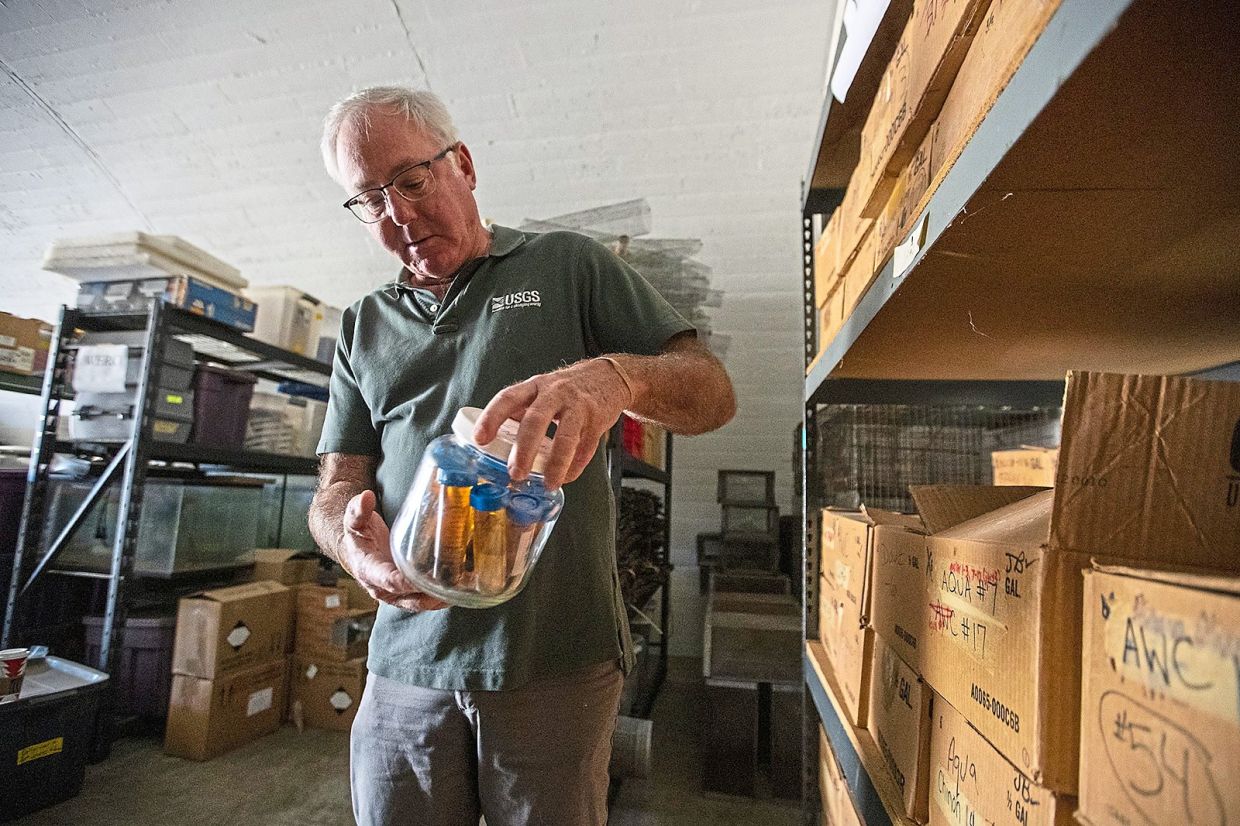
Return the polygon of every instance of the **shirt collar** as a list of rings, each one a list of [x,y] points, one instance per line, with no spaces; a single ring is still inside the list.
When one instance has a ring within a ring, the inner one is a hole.
[[[492,236],[491,244],[487,254],[482,258],[499,258],[507,256],[525,243],[526,239],[525,234],[517,230],[496,224],[492,224],[490,228]],[[401,268],[394,280],[383,286],[383,291],[390,293],[394,298],[401,290],[415,291],[421,289],[407,281],[405,268]],[[462,271],[471,271],[471,265],[478,260],[474,259],[462,266]]]

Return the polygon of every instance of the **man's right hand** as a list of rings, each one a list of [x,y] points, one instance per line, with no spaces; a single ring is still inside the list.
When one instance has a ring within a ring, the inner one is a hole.
[[[447,603],[416,589],[398,570],[392,560],[389,542],[389,528],[375,509],[375,494],[370,490],[366,490],[350,499],[343,515],[343,539],[340,551],[343,565],[373,598],[411,612],[417,612],[445,608]]]

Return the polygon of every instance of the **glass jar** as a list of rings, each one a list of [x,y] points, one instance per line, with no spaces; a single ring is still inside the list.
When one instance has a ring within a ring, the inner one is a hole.
[[[459,607],[486,608],[505,602],[523,589],[563,507],[563,491],[547,491],[541,474],[552,443],[544,438],[534,462],[529,479],[514,483],[508,475],[507,460],[515,446],[518,422],[505,421],[493,443],[476,445],[471,434],[482,410],[470,406],[460,410],[454,420],[451,434],[434,439],[425,450],[411,488],[391,528],[391,552],[397,568],[419,590]]]

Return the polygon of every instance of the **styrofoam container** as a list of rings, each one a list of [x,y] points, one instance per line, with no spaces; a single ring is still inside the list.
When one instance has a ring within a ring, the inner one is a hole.
[[[257,311],[252,337],[286,350],[303,355],[316,355],[318,345],[319,309],[323,303],[308,294],[289,286],[248,287],[243,293],[257,304]]]

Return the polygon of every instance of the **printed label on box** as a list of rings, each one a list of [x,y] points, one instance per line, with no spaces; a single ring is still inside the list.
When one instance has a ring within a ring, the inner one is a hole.
[[[317,664],[310,664],[306,670],[305,673],[306,678],[312,680],[314,679],[318,672]]]
[[[247,707],[247,717],[253,716],[271,708],[273,704],[273,687],[268,687],[255,692],[250,695]]]
[[[353,703],[353,699],[343,688],[339,688],[333,693],[329,699],[330,705],[335,709],[338,714],[343,714]]]
[[[102,344],[79,347],[74,363],[73,384],[75,392],[122,393],[126,391],[126,371],[128,362],[129,348],[125,345]]]
[[[238,649],[248,640],[251,635],[249,628],[239,621],[226,638],[228,643],[234,648],[234,650]]]
[[[341,604],[341,599],[338,593],[326,596],[324,602],[326,608],[338,608]]]
[[[0,349],[0,366],[28,373],[33,371],[34,359],[34,349],[22,346],[10,349],[6,348],[12,345],[7,345],[5,349]]]
[[[24,748],[18,751],[16,763],[20,765],[45,757],[60,753],[63,749],[63,737],[56,737]]]

